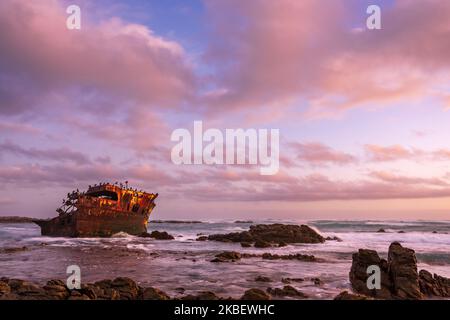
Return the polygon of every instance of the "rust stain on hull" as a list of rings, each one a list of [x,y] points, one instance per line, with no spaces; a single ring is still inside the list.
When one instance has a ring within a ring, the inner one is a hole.
[[[35,221],[41,228],[41,234],[48,236],[73,237],[108,237],[119,232],[125,232],[132,235],[137,235],[147,231],[147,223],[150,215],[155,205],[155,200],[159,194],[149,193],[128,188],[128,183],[124,185],[106,183],[89,187],[88,191],[84,192],[74,191],[67,195],[67,199],[63,200],[63,205],[57,210],[59,216],[49,220],[42,221]]]

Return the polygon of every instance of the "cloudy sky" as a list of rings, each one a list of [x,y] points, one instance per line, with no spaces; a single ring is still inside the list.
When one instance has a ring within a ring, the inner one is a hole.
[[[301,0],[208,0],[56,1],[1,0],[0,5],[0,215],[54,216],[56,207],[68,191],[99,182],[129,180],[133,186],[161,194],[154,212],[154,218],[206,219],[267,218],[450,219],[450,2],[437,0]],[[260,176],[258,166],[176,166],[170,161],[171,133],[176,128],[193,129],[193,120],[201,120],[206,128],[280,128],[280,170],[276,176]],[[376,3],[382,8],[382,30],[366,30],[366,7]],[[82,10],[82,30],[67,30],[65,7],[76,3]]]

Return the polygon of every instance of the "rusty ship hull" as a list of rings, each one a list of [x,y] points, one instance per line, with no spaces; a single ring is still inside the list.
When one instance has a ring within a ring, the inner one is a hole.
[[[90,187],[86,193],[73,192],[72,194],[68,194],[68,200],[63,200],[64,206],[58,209],[59,216],[49,220],[43,220],[35,221],[41,228],[41,234],[46,236],[65,237],[109,237],[120,232],[125,232],[132,235],[138,235],[147,231],[147,225],[149,217],[155,205],[154,201],[157,195],[124,188],[109,184]]]

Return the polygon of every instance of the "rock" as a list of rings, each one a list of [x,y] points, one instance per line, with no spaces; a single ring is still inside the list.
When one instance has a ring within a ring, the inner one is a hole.
[[[263,240],[257,240],[254,245],[255,248],[266,248],[271,247],[271,244],[270,243]]]
[[[406,232],[402,230],[401,230],[397,232],[400,234],[402,234]]]
[[[138,237],[147,238],[151,238],[151,235],[147,232],[143,232],[139,234]]]
[[[150,287],[142,290],[140,297],[143,300],[170,300],[170,296],[168,295],[164,292],[156,288]]]
[[[272,282],[272,280],[268,277],[263,276],[259,275],[261,276],[257,276],[255,279],[256,282]]]
[[[368,297],[363,295],[357,294],[353,294],[348,292],[348,291],[344,291],[340,293],[333,299],[336,300],[370,300],[372,299]]]
[[[401,299],[421,299],[422,295],[420,291],[419,278],[417,267],[417,262],[414,250],[402,247],[400,243],[395,242],[390,245],[388,255],[389,273],[393,285],[392,290],[395,296]]]
[[[395,242],[390,245],[388,253],[388,261],[380,258],[376,251],[361,249],[357,253],[353,254],[353,260],[351,270],[349,276],[352,287],[355,292],[378,299],[421,299],[422,295],[420,291],[419,278],[417,270],[417,263],[414,250],[402,247],[399,242]],[[370,265],[376,265],[380,268],[381,274],[381,289],[368,289],[367,284],[368,275],[367,270]]]
[[[349,274],[350,282],[354,291],[358,293],[380,299],[391,299],[392,295],[390,290],[391,286],[390,278],[388,272],[388,264],[386,260],[380,258],[375,250],[359,249],[358,253],[354,253],[352,257],[352,266]],[[371,291],[367,286],[367,278],[368,280],[367,268],[372,265],[376,265],[380,267],[381,275],[381,290],[372,289]]]
[[[315,284],[313,285],[319,286],[323,285],[323,283],[320,278],[311,278],[311,281]]]
[[[333,241],[342,242],[343,240],[336,236],[332,236],[334,237],[328,237],[324,240],[330,241]]]
[[[204,241],[208,240],[208,236],[201,236],[197,238],[196,241]]]
[[[241,254],[237,252],[231,251],[225,251],[221,253],[216,255],[215,257],[216,258],[210,261],[212,262],[234,262],[241,259]]]
[[[308,296],[307,295],[291,286],[287,285],[282,288],[269,288],[268,287],[267,292],[273,296],[278,296],[283,297],[288,296],[286,297],[304,298],[308,298]]]
[[[435,296],[436,297],[446,297],[444,298],[450,297],[450,279],[448,278],[442,277],[436,274],[433,275],[429,272],[425,270],[421,270],[419,273],[419,283],[421,292],[425,295],[431,297]]]
[[[0,297],[4,295],[10,294],[11,293],[11,289],[7,282],[1,281],[0,282]]]
[[[376,232],[379,233],[385,233],[386,232],[385,229],[381,228]]]
[[[281,282],[285,284],[289,284],[293,282],[302,282],[305,280],[302,278],[283,278],[282,277]]]
[[[196,295],[188,295],[184,297],[181,298],[181,300],[218,300],[222,299],[215,294],[215,293],[208,291],[203,291]]]
[[[96,293],[98,299],[103,300],[118,300],[120,299],[120,295],[118,290],[114,289],[112,286],[112,281],[110,280],[103,280],[101,281],[95,282],[94,285],[98,290]]]
[[[278,243],[278,247],[283,247],[288,246],[286,245],[288,244],[283,241],[282,241]]]
[[[321,261],[314,256],[312,255],[294,254],[286,255],[281,255],[268,253],[264,253],[262,256],[263,259],[272,260],[297,260],[307,262],[317,262]]]
[[[43,288],[50,299],[55,300],[63,300],[67,299],[70,295],[71,294],[63,282],[61,285],[60,281],[52,280],[47,282],[47,283]]]
[[[242,220],[238,220],[233,223],[240,224],[251,224],[254,222],[250,220],[246,220],[240,221]]]
[[[115,279],[111,282],[111,288],[117,290],[119,294],[120,300],[133,300],[137,299],[139,292],[139,288],[135,282],[132,279],[124,277],[120,277]]]
[[[253,245],[249,242],[241,242],[241,247],[250,247]]]
[[[151,231],[150,237],[159,240],[173,240],[174,238],[173,236],[164,231],[160,232],[161,231],[153,231],[152,233]]]
[[[247,290],[241,298],[241,300],[271,300],[271,299],[270,295],[259,289],[254,288]]]
[[[1,249],[0,250],[1,253],[10,254],[19,252],[28,251],[29,249],[28,247],[24,246],[22,247],[9,247]]]
[[[238,232],[226,234],[217,234],[208,236],[209,240],[228,242],[251,242],[264,241],[271,244],[287,243],[285,244],[294,243],[322,243],[326,240],[313,229],[308,226],[304,225],[267,224],[261,224],[259,225],[251,225],[249,231]]]

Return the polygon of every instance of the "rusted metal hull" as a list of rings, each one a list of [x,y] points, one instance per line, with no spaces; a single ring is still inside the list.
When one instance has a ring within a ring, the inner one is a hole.
[[[147,224],[150,213],[142,214],[137,214],[132,212],[94,208],[88,209],[79,209],[71,214],[61,215],[48,221],[35,221],[41,228],[41,234],[46,236],[65,237],[109,237],[119,232],[125,232],[132,235],[138,235],[147,231]]]

